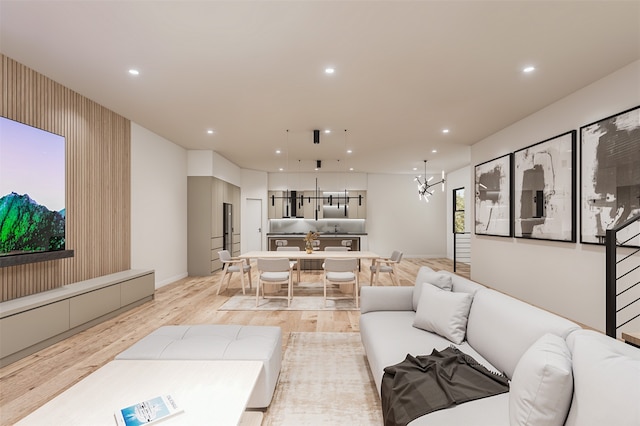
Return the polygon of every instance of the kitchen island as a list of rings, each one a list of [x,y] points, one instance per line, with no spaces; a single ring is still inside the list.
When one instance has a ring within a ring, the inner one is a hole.
[[[368,250],[367,233],[321,233],[318,239],[319,245],[318,250],[323,250],[327,247],[332,247],[343,246],[343,241],[351,241],[351,250],[355,251]],[[267,238],[268,250],[273,251],[277,249],[276,240],[282,240],[286,241],[288,247],[297,247],[304,252],[305,248],[305,243],[304,238],[307,233],[268,233]],[[302,260],[301,270],[322,270],[322,260],[314,259]]]

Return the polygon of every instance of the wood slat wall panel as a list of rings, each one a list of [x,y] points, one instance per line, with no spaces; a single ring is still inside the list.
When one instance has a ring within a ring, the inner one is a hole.
[[[129,120],[80,95],[4,55],[0,55],[2,61],[0,72],[2,95],[0,115],[66,137],[66,247],[75,251],[73,258],[0,268],[0,301],[5,301],[103,275],[130,269],[130,163],[131,125]]]

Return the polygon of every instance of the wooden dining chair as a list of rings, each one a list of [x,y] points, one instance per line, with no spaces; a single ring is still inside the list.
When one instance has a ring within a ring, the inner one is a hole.
[[[289,259],[290,264],[292,271],[295,267],[297,270],[297,281],[299,284],[300,280],[300,268],[298,263],[299,263],[298,259]],[[286,246],[278,246],[276,250],[279,251],[292,251],[299,252],[300,248],[296,247]]]
[[[328,246],[324,248],[325,253],[326,252],[340,252],[349,251],[349,247],[343,246]],[[324,270],[325,264],[325,263],[322,263],[322,267]]]
[[[245,285],[244,274],[248,274],[249,288],[252,289],[251,270],[251,265],[247,263],[244,259],[233,258],[228,250],[223,250],[218,252],[219,259],[223,264],[223,271],[216,295],[219,294],[223,285],[225,277],[228,275],[227,288],[229,287],[233,272],[241,272],[242,293],[245,294]]]
[[[379,272],[389,273],[393,284],[399,287],[399,281],[397,277],[396,265],[399,264],[403,256],[403,253],[399,251],[393,251],[392,255],[387,258],[379,258],[375,260],[372,264],[370,268],[371,272],[371,276],[370,281],[371,285],[376,285],[378,278]]]
[[[256,291],[256,308],[259,304],[260,295],[261,297],[266,299],[271,298],[282,298],[287,300],[287,306],[290,306],[292,295],[292,271],[289,260],[285,258],[258,258],[257,262],[257,266],[259,273],[259,280]],[[287,296],[266,296],[264,290],[264,284],[287,284]]]
[[[326,258],[324,265],[324,274],[323,278],[324,294],[324,305],[326,308],[327,294],[327,289],[328,285],[333,284],[345,285],[346,284],[353,284],[353,296],[333,296],[328,298],[333,299],[349,299],[353,297],[357,309],[359,306],[358,298],[359,290],[358,267],[356,258],[337,259],[335,258]]]
[[[333,251],[337,252],[339,251],[343,252],[351,250],[348,248],[350,247],[342,246],[328,246],[324,248],[324,251]]]

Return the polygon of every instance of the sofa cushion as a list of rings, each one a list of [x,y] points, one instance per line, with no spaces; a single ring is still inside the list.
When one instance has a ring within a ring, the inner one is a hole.
[[[488,289],[482,289],[475,293],[469,316],[466,339],[475,350],[481,353],[493,365],[512,379],[516,365],[521,357],[532,344],[544,334],[551,333],[564,338],[572,331],[579,329],[578,325],[566,319],[494,290]]]
[[[452,291],[452,281],[451,276],[435,272],[424,272],[420,274],[421,276],[421,281],[415,283],[414,291],[413,296],[413,307],[414,311],[416,310],[422,293],[422,287],[425,285],[432,285],[444,290],[448,291]]]
[[[498,395],[467,402],[422,416],[409,423],[407,426],[509,426],[509,393]]]
[[[432,272],[424,274],[423,281],[434,285],[439,288],[444,290],[451,291],[453,285],[452,282],[451,276],[449,275],[436,272]]]
[[[415,280],[414,285],[421,283],[427,282],[425,278],[431,274],[435,273],[436,272],[432,269],[426,266],[421,266],[419,269]]]
[[[564,339],[552,334],[545,334],[532,345],[524,354],[518,363],[514,372],[510,392],[509,415],[511,425],[532,426],[542,425],[547,426],[559,426],[563,425],[568,413],[573,391],[573,384],[571,354]]]
[[[413,324],[413,326],[427,331],[434,332],[456,344],[461,344],[465,337],[468,316],[473,296],[467,293],[455,293],[441,289],[433,285],[424,285],[421,294]]]
[[[444,289],[448,289],[454,292],[461,292],[474,294],[478,291],[487,288],[482,285],[451,272],[443,270],[436,272],[425,266],[424,266],[419,269],[415,282],[413,298],[413,311],[417,310],[418,303],[421,293],[422,287],[425,283],[429,283],[435,285]]]
[[[640,350],[606,335],[590,330],[580,330],[569,335],[567,342],[572,353],[574,385],[574,393],[568,418],[565,424],[569,426],[591,426],[610,425],[623,426],[640,425]]]
[[[360,316],[360,332],[368,363],[379,393],[385,367],[397,364],[405,359],[407,354],[411,354],[415,356],[430,354],[434,348],[439,351],[453,345],[450,341],[434,333],[427,332],[412,326],[415,315],[415,311],[377,311],[364,314]],[[460,345],[454,345],[458,348],[492,371],[499,371],[465,342]],[[388,287],[397,289],[399,287]]]

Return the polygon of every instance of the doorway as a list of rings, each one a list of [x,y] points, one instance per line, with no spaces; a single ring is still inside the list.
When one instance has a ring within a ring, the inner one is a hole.
[[[256,199],[246,198],[246,223],[247,227],[246,238],[247,246],[246,251],[261,251],[262,249],[263,232],[262,219],[262,199]]]

